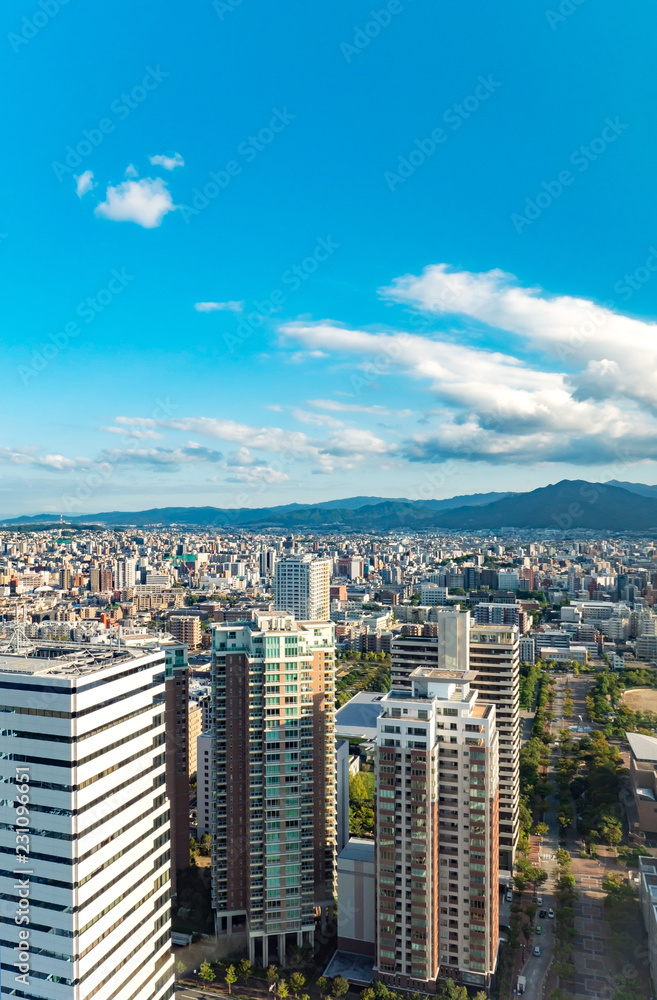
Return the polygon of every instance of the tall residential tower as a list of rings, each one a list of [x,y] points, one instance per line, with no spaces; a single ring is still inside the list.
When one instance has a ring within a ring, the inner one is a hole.
[[[375,971],[389,985],[415,991],[436,992],[436,978],[450,977],[461,984],[487,988],[496,963],[498,938],[498,749],[494,705],[480,705],[477,691],[471,687],[473,675],[467,671],[419,667],[410,674],[411,691],[391,690],[381,702],[382,713],[378,720],[376,771],[376,840],[377,934]]]
[[[296,621],[291,614],[255,612],[254,621],[213,626],[213,669],[214,723],[210,773],[213,901],[219,934],[247,931],[250,961],[266,967],[272,961],[284,964],[289,946],[313,945],[316,913],[326,916],[333,904],[336,832],[336,800],[334,730],[334,630],[328,621]]]
[[[326,558],[319,558],[309,554],[301,556],[292,556],[275,563],[275,609],[293,614],[298,621],[328,621],[330,616],[330,592],[331,560]]]
[[[473,684],[478,689],[482,702],[496,706],[499,737],[500,798],[500,866],[507,871],[513,871],[519,828],[519,761],[520,739],[519,694],[519,635],[517,627],[506,625],[487,625],[474,625],[470,633],[470,668],[476,676]]]

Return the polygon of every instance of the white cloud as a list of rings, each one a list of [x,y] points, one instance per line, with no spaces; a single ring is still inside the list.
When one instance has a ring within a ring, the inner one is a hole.
[[[520,288],[514,276],[499,270],[479,274],[467,272],[450,272],[446,263],[425,268],[421,276],[407,275],[395,280],[392,286],[380,290],[383,297],[436,314],[458,313],[516,336],[520,349],[528,347],[543,352],[551,361],[582,372],[567,375],[569,384],[580,398],[626,397],[653,408],[657,397],[657,323],[622,315],[611,301],[601,305],[580,297],[551,295],[538,288]]]
[[[102,431],[139,440],[146,439],[156,440],[160,439],[164,436],[155,430],[145,430],[127,427],[121,427],[108,426],[99,428]]]
[[[76,192],[79,198],[81,198],[95,186],[93,181],[94,175],[91,170],[86,170],[80,175],[73,175],[76,182]]]
[[[228,466],[245,466],[254,464],[255,460],[248,448],[242,447],[228,455],[226,461]]]
[[[313,349],[315,350],[301,351],[296,352],[289,356],[288,360],[292,363],[302,363],[310,359],[328,358],[328,354],[324,351],[317,349]]]
[[[336,467],[351,468],[354,461],[361,461],[367,454],[381,454],[396,450],[397,446],[390,445],[369,431],[343,427],[328,439],[314,439],[302,432],[289,430],[278,427],[256,427],[225,419],[206,417],[189,417],[155,421],[150,418],[116,417],[114,423],[124,426],[153,427],[198,435],[235,444],[247,450],[250,458],[250,449],[283,456],[282,460],[288,465],[298,462],[314,465],[317,471],[333,471]]]
[[[199,302],[195,303],[194,307],[196,311],[206,313],[216,311],[229,311],[237,313],[242,312],[244,305],[244,301],[227,301],[223,302]]]
[[[153,228],[158,227],[167,213],[176,209],[165,182],[161,179],[144,178],[140,180],[127,180],[116,186],[108,186],[105,200],[95,208],[95,215],[117,222],[133,222],[145,228]]]
[[[378,405],[371,405],[351,404],[329,399],[315,399],[311,400],[307,400],[308,404],[317,408],[334,412],[357,413],[363,413],[378,416],[385,416],[396,415],[402,417],[407,417],[412,415],[413,411],[408,409],[402,410],[391,410],[385,407]]]
[[[284,338],[309,350],[324,350],[354,359],[351,384],[357,394],[394,376],[426,382],[444,412],[439,416],[430,412],[424,422],[431,428],[426,435],[413,437],[400,446],[400,453],[413,460],[439,462],[450,456],[493,462],[574,462],[589,464],[616,460],[621,453],[634,462],[657,454],[657,324],[626,317],[582,298],[549,296],[539,290],[517,288],[512,277],[499,271],[481,275],[449,272],[444,264],[426,270],[421,277],[405,276],[381,292],[386,298],[436,314],[457,313],[467,318],[460,325],[457,343],[450,333],[373,332],[348,328],[330,322],[285,324],[280,330]],[[479,348],[482,322],[505,332],[518,354]],[[310,404],[341,413],[362,405],[321,400]],[[469,344],[468,318],[472,321],[473,344]],[[366,403],[362,412],[372,411]]]
[[[129,164],[125,171],[125,177],[130,178],[138,178],[138,172],[134,164]]]
[[[182,465],[220,462],[223,458],[223,454],[190,441],[187,446],[173,449],[157,448],[138,448],[125,450],[115,449],[108,449],[103,454],[104,461],[121,465],[144,465],[156,468],[174,470]]]
[[[175,153],[172,157],[165,155],[159,155],[149,156],[150,164],[162,166],[165,169],[171,171],[178,167],[184,166],[184,159],[179,153]]]
[[[299,408],[292,409],[292,416],[298,421],[302,423],[318,426],[323,426],[333,428],[340,428],[344,426],[344,422],[337,419],[327,414],[315,413],[303,410]]]
[[[30,449],[21,450],[2,447],[0,451],[0,464],[7,465],[30,466],[43,468],[58,471],[70,471],[87,468],[93,464],[91,460],[83,457],[69,458],[60,454],[53,454],[39,455],[36,450]]]
[[[275,469],[270,466],[265,464],[259,465],[250,465],[243,467],[236,467],[231,469],[231,473],[226,478],[227,482],[241,483],[266,484],[281,483],[287,481],[289,478],[285,472],[279,469]]]

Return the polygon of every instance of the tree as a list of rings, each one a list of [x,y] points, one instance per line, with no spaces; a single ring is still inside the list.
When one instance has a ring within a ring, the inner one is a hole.
[[[534,831],[535,835],[539,837],[543,837],[549,833],[549,827],[545,822],[541,822],[535,825]]]
[[[336,976],[333,980],[331,993],[335,1000],[341,1000],[341,998],[345,997],[349,989],[349,983],[343,976]]]
[[[180,959],[176,964],[176,974],[179,978],[186,973],[186,967],[185,963]]]
[[[199,975],[202,980],[208,984],[213,982],[216,978],[216,974],[211,965],[208,961],[204,961],[200,966]]]
[[[641,988],[637,974],[635,970],[631,970],[621,974],[616,981],[612,1000],[643,1000],[645,993]]]
[[[270,987],[274,985],[278,982],[279,976],[277,968],[275,965],[272,964],[267,967],[266,975],[267,981]],[[319,987],[319,980],[318,985]]]
[[[322,997],[327,997],[330,992],[330,984],[328,979],[324,976],[320,976],[317,980],[316,985],[319,992]]]
[[[291,989],[296,998],[298,997],[306,982],[305,976],[300,971],[295,971],[290,975],[289,984]]]
[[[615,818],[609,817],[604,822],[601,831],[604,838],[611,847],[616,847],[622,842],[622,828],[619,820]]]
[[[530,924],[533,924],[534,920],[537,910],[537,905],[534,903],[530,903],[525,907],[524,912],[528,916],[530,920]]]
[[[290,991],[289,987],[287,983],[283,978],[278,983],[276,987],[276,993],[280,1000],[285,1000],[289,995]]]
[[[228,986],[228,991],[230,995],[232,990],[232,985],[236,982],[238,977],[234,965],[230,964],[226,970],[225,977],[225,981]]]
[[[253,971],[251,962],[248,959],[244,958],[239,961],[237,968],[238,977],[246,982],[252,974]]]
[[[478,991],[475,995],[474,1000],[488,1000],[488,995],[483,991]]]
[[[437,994],[437,1000],[468,1000],[467,990],[465,987],[457,986],[451,978],[448,978],[442,985],[441,989]]]

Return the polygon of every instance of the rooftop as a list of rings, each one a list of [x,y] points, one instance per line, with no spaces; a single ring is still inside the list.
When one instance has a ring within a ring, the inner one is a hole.
[[[412,679],[424,679],[442,681],[440,682],[453,681],[458,683],[475,681],[476,673],[468,670],[463,671],[459,670],[455,671],[437,668],[433,668],[420,666],[414,669],[409,676]]]
[[[342,859],[354,861],[369,862],[374,863],[375,859],[375,841],[364,838],[351,837],[346,845],[340,853],[338,859]]]
[[[97,647],[85,645],[74,650],[66,649],[61,651],[50,646],[37,647],[36,652],[48,652],[56,654],[50,656],[0,653],[0,673],[9,673],[27,675],[47,675],[65,677],[76,677],[92,673],[147,655],[142,649],[124,647]],[[156,651],[155,647],[147,653]]]
[[[367,739],[376,739],[377,720],[383,709],[381,702],[385,695],[379,692],[359,692],[337,711],[335,717],[335,728],[337,736]]]
[[[629,743],[633,756],[637,760],[657,763],[657,738],[635,733],[627,733],[626,736]]]

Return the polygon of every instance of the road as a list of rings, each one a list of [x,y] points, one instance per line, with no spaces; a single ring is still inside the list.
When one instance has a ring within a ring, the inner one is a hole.
[[[538,911],[534,922],[542,928],[542,935],[535,935],[525,949],[526,958],[521,974],[526,977],[526,996],[535,1000],[540,1000],[551,963],[554,944],[554,920],[539,918]],[[539,908],[544,910],[555,909],[555,882],[556,862],[555,857],[559,844],[559,829],[556,816],[556,798],[554,793],[548,798],[549,808],[544,817],[545,822],[549,828],[549,832],[542,838],[540,848],[540,858],[531,858],[540,861],[541,867],[548,871],[549,878],[539,892],[543,902]],[[555,718],[552,724],[552,731],[555,735],[564,726],[563,711],[565,676],[554,675],[557,687],[554,705]],[[530,739],[533,713],[522,712],[522,743]],[[554,766],[551,759],[546,776],[556,790],[556,783]],[[541,956],[533,957],[533,948],[537,943],[541,949]]]
[[[217,1000],[217,997],[226,995],[212,990],[198,990],[194,988],[186,987],[178,987],[175,996],[175,1000]]]

